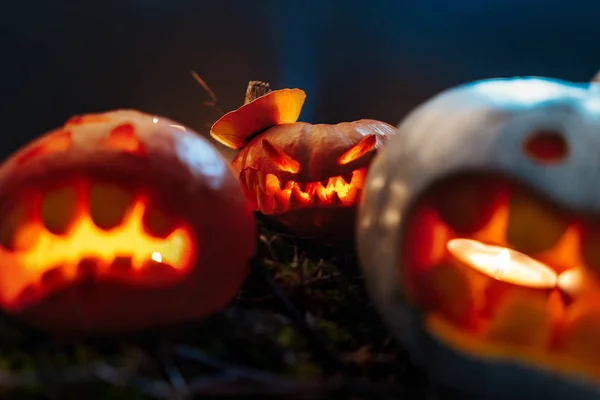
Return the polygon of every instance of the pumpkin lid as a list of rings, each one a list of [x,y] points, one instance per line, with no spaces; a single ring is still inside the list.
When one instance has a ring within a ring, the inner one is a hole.
[[[243,105],[239,108],[223,115],[220,119],[215,122],[211,128],[210,135],[221,144],[236,150],[247,144],[254,135],[271,127],[277,125],[296,122],[299,116],[307,94],[302,89],[281,89],[269,92]]]

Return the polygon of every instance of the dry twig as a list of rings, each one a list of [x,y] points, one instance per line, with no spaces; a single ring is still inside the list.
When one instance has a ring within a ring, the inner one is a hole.
[[[215,93],[210,87],[195,71],[191,71],[191,73],[196,82],[200,84],[205,91],[209,96],[211,100],[203,103],[205,105],[214,108],[218,113],[220,117],[225,114]]]

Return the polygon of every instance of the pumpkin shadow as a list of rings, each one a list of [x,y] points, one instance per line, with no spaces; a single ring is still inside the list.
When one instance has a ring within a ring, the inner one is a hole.
[[[258,257],[265,257],[272,258],[281,256],[281,254],[271,254],[275,251],[272,247],[277,247],[277,251],[285,251],[286,247],[294,251],[303,253],[309,259],[317,260],[321,259],[334,262],[339,269],[341,273],[356,275],[360,273],[358,266],[357,255],[353,238],[346,237],[342,238],[311,236],[303,236],[295,234],[284,224],[259,212],[255,212],[255,216],[259,223],[259,230],[265,239],[279,242],[277,246],[269,246],[262,240],[259,241],[257,252]],[[282,247],[280,242],[284,242]],[[286,258],[284,254],[282,258]]]

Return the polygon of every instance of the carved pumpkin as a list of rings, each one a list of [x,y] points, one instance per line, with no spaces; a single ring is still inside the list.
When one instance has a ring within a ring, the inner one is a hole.
[[[396,132],[395,128],[383,122],[366,119],[332,125],[297,122],[305,97],[305,92],[299,89],[282,89],[265,93],[261,91],[256,99],[249,98],[242,107],[225,115],[212,126],[211,135],[219,142],[233,149],[239,150],[232,163],[255,209],[281,223],[294,233],[304,236],[326,237],[335,240],[353,239],[356,205],[360,197],[366,172],[373,157],[382,144]],[[252,85],[257,82],[251,82],[248,92],[252,94]]]
[[[600,283],[600,86],[539,78],[516,78],[479,81],[446,91],[413,111],[399,126],[399,133],[376,158],[368,175],[358,217],[358,252],[369,290],[383,316],[417,362],[441,382],[481,398],[557,398],[584,399],[600,397]]]
[[[248,262],[255,250],[255,227],[252,212],[234,175],[224,159],[205,139],[165,118],[153,117],[136,111],[121,110],[111,112],[73,117],[63,126],[30,143],[4,162],[0,168],[0,303],[5,311],[40,328],[57,331],[108,332],[142,328],[204,316],[225,306],[236,294],[249,270]]]

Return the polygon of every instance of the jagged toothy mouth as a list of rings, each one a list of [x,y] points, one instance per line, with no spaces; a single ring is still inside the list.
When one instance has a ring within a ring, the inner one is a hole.
[[[411,208],[405,227],[401,255],[402,284],[407,295],[424,313],[426,330],[444,343],[476,358],[503,360],[517,360],[562,374],[587,376],[600,384],[600,370],[597,365],[600,353],[600,283],[594,271],[600,267],[600,227],[595,216],[569,212],[517,182],[502,177],[479,174],[472,174],[445,179],[435,184]],[[455,239],[467,239],[515,250],[543,264],[556,274],[556,285],[551,284],[544,288],[504,282],[497,277],[474,273],[471,267],[462,263],[448,249],[448,244]]]
[[[187,225],[174,220],[169,214],[153,206],[149,195],[142,195],[126,187],[106,182],[91,182],[86,178],[68,179],[56,188],[40,188],[18,191],[2,205],[0,233],[0,258],[4,271],[0,284],[2,305],[7,308],[16,309],[38,302],[49,294],[62,289],[82,279],[100,280],[134,284],[138,286],[150,287],[179,281],[188,273],[194,256],[195,246],[191,230]]]
[[[262,172],[251,168],[241,171],[240,179],[251,201],[255,202],[254,206],[264,214],[279,214],[302,208],[315,207],[342,207],[354,205],[359,198],[364,184],[367,168],[360,168],[341,176],[337,176],[315,182],[298,182],[291,180],[283,180],[273,174]]]

